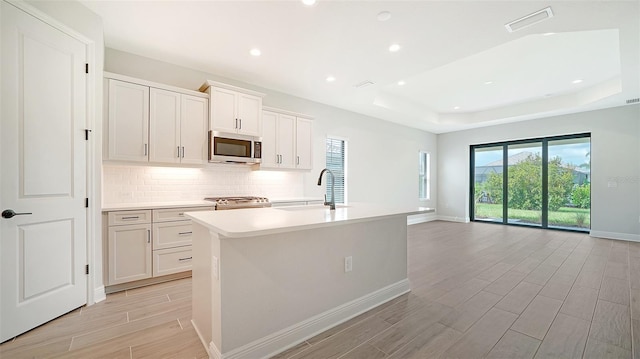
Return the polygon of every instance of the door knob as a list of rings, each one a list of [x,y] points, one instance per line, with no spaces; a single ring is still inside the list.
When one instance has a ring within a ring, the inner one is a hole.
[[[33,213],[17,213],[11,209],[7,209],[7,210],[2,211],[1,216],[2,214],[2,218],[6,218],[9,219],[17,215],[30,215]]]

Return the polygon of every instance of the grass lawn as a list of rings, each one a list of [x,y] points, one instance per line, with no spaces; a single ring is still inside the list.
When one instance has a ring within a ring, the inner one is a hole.
[[[549,211],[548,225],[553,226],[590,228],[590,210],[570,207],[562,207],[557,211]],[[475,203],[475,218],[481,219],[484,218],[502,218],[502,204],[495,204]],[[540,223],[540,211],[513,209],[509,209],[509,217],[512,219],[517,219],[524,222],[535,223]],[[584,222],[579,225],[578,221],[582,217]]]

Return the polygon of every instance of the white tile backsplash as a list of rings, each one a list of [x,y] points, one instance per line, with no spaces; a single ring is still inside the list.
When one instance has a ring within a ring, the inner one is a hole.
[[[199,200],[209,196],[222,196],[245,195],[262,196],[270,198],[286,198],[303,197],[303,172],[266,171],[252,170],[250,166],[239,165],[209,164],[201,168],[134,166],[123,165],[103,164],[103,204],[110,204],[149,202],[182,201]]]

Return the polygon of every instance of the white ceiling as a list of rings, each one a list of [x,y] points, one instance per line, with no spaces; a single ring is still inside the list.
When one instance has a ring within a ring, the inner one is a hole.
[[[627,99],[640,98],[640,0],[622,1],[337,1],[320,0],[309,8],[297,0],[279,1],[82,1],[104,19],[105,46],[208,72],[386,120],[437,133],[501,123],[624,105]],[[553,17],[516,32],[509,33],[503,25],[551,5]],[[386,21],[376,20],[380,11],[389,11],[392,17]],[[261,50],[261,57],[251,56],[248,51],[255,47]],[[393,42],[402,48],[394,53],[387,51]],[[359,88],[353,86],[366,80],[375,84]],[[324,81],[330,75],[337,79],[333,82]],[[403,87],[396,84],[401,80],[407,82]]]

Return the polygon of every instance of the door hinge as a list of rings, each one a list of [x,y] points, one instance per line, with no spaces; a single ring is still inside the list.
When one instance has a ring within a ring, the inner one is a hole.
[[[85,65],[85,73],[88,74],[89,72],[89,65],[87,62]]]
[[[93,131],[90,129],[86,129],[84,130],[85,132],[85,140],[88,140],[89,138],[89,133]]]
[[[89,198],[85,198],[85,208],[89,208]]]
[[[88,275],[89,273],[89,267],[88,263],[85,267],[85,274]]]

